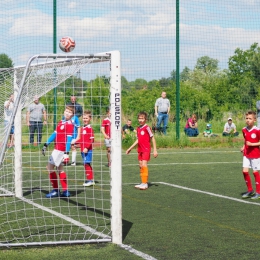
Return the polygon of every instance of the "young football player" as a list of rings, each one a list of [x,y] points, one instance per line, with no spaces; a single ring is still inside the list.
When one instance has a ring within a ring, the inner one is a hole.
[[[256,112],[252,111],[248,111],[246,114],[246,127],[243,128],[242,131],[244,138],[244,144],[242,148],[241,147],[241,152],[243,152],[243,174],[245,182],[247,186],[247,192],[242,194],[242,198],[260,199],[260,177],[259,173],[260,167],[260,148],[259,150],[260,142],[260,129],[255,126],[256,118]],[[253,170],[254,179],[255,177],[256,193],[253,189],[251,179],[249,173],[249,167]]]
[[[111,123],[110,116],[111,116],[110,112],[110,108],[107,108],[106,113],[107,111],[107,117],[102,121],[101,130],[102,133],[105,139],[105,144],[107,151],[107,156],[108,164],[105,166],[110,167],[111,164],[110,159],[111,141],[111,133],[110,129],[111,127]]]
[[[156,142],[153,134],[151,129],[146,123],[148,116],[146,112],[140,112],[138,115],[139,128],[138,126],[137,131],[137,140],[126,150],[126,154],[129,154],[134,147],[138,144],[138,148],[137,150],[138,154],[138,158],[140,170],[141,184],[135,185],[135,188],[142,190],[146,190],[148,187],[148,161],[150,160],[151,146],[151,142],[152,140],[153,148],[153,156],[156,158],[158,155],[156,147]]]
[[[74,125],[74,129],[72,139],[71,145],[72,161],[71,166],[76,166],[77,146],[77,142],[75,142],[76,139],[80,140],[80,121],[79,119],[75,114],[71,119]],[[66,165],[70,164],[69,163],[69,156],[66,154],[64,154],[63,164]]]
[[[65,171],[63,171],[63,165],[62,163],[64,154],[69,154],[74,127],[74,125],[71,119],[74,114],[74,106],[66,106],[64,113],[64,118],[58,124],[55,130],[44,145],[42,149],[42,154],[45,156],[46,151],[49,144],[54,141],[55,143],[54,149],[49,159],[47,167],[49,174],[50,181],[52,184],[53,189],[50,193],[46,195],[46,198],[52,198],[61,196],[62,197],[69,197],[70,193],[68,190],[67,180],[67,176]],[[60,181],[62,188],[62,193],[59,192],[57,174],[55,170],[55,166],[59,176]]]
[[[81,150],[81,154],[83,161],[85,172],[86,180],[83,184],[83,186],[87,187],[95,185],[93,171],[91,164],[92,162],[92,156],[93,154],[92,149],[92,145],[94,141],[94,133],[93,129],[90,124],[91,118],[92,118],[91,111],[88,110],[83,112],[83,127],[80,128],[80,137],[75,140],[74,142],[80,143]]]

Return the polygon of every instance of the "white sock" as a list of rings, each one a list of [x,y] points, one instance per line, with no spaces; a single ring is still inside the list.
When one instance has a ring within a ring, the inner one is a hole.
[[[75,162],[76,164],[76,159],[77,151],[73,151],[72,154],[72,162]]]

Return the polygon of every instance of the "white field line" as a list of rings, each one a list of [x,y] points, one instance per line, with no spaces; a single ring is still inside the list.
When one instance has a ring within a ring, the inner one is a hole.
[[[35,203],[30,200],[27,199],[23,197],[22,197],[18,199],[20,199],[40,209],[56,216],[77,226],[89,232],[90,232],[95,235],[99,236],[103,238],[107,238],[107,239],[111,240],[111,237],[102,233],[96,231],[96,230],[89,227],[82,223],[64,215],[48,208],[39,204]],[[98,238],[97,241],[98,243]]]
[[[151,183],[161,184],[177,188],[185,190],[191,191],[208,195],[221,198],[224,199],[226,199],[242,203],[255,205],[260,206],[260,203],[252,202],[247,200],[239,199],[232,197],[222,195],[213,193],[200,190],[190,188],[183,186],[181,186],[164,182],[153,182]]]
[[[130,246],[122,244],[120,245],[118,245],[122,248],[130,252],[131,253],[140,257],[147,260],[157,260],[157,259],[151,256],[139,251],[134,249]]]
[[[102,237],[105,239],[108,241],[102,240],[102,242],[111,242],[111,237],[102,233],[96,231],[96,230],[89,227],[85,225],[80,222],[73,219],[57,212],[39,204],[32,202],[32,201],[22,197],[20,199],[40,209],[50,213],[73,224],[91,233],[100,237]],[[137,250],[128,245],[121,244],[120,247],[130,252],[131,253],[140,257],[143,259],[148,260],[155,260],[157,259],[153,257]],[[96,242],[98,243],[99,241],[97,238]]]
[[[238,149],[239,150],[229,151],[230,150],[224,151],[205,150],[207,149],[197,152],[199,151],[164,151],[158,150],[158,154],[167,154],[165,155],[172,154],[207,154],[224,153],[228,153],[226,154],[235,153],[240,153],[241,155],[241,151]],[[126,154],[123,150],[122,155],[127,156],[133,155],[137,155],[137,152],[134,151],[129,154]]]
[[[241,168],[242,166],[242,162],[240,161],[241,162],[237,162],[231,161],[233,162],[203,162],[189,163],[191,162],[183,163],[178,163],[180,162],[172,163],[168,163],[170,162],[157,164],[151,163],[149,163],[149,167],[151,165],[155,166],[170,165],[207,165],[211,164],[209,165],[216,164],[241,164]],[[133,164],[123,164],[122,167],[131,166],[136,166],[139,164],[137,163]]]

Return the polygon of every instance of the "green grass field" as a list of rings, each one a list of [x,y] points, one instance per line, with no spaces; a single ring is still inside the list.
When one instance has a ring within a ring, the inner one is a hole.
[[[241,195],[246,189],[242,174],[242,156],[238,148],[223,148],[221,149],[159,149],[159,155],[157,159],[152,158],[149,164],[149,176],[150,186],[148,190],[142,191],[134,189],[134,184],[139,182],[139,172],[137,162],[137,156],[134,151],[129,155],[123,154],[123,244],[132,247],[134,254],[118,246],[107,243],[83,245],[30,248],[19,248],[3,249],[0,253],[2,259],[85,259],[205,259],[259,259],[259,252],[260,232],[258,228],[260,209],[260,201],[242,200]],[[81,170],[82,164],[75,168]],[[100,189],[97,183],[95,189]]]

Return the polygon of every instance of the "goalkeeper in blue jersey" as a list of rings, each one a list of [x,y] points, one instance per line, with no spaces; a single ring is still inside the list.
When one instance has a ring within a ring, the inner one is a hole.
[[[58,124],[55,130],[44,145],[42,149],[42,153],[45,157],[46,150],[49,144],[54,141],[55,143],[54,149],[50,157],[48,162],[47,169],[49,173],[50,182],[52,183],[53,189],[50,193],[46,195],[47,198],[51,198],[60,196],[65,197],[71,196],[68,190],[67,180],[67,176],[65,171],[63,171],[63,165],[62,163],[64,154],[68,155],[71,147],[71,143],[74,129],[74,125],[71,119],[74,114],[74,107],[70,106],[66,106],[64,113],[64,118]],[[62,193],[59,192],[57,174],[55,170],[54,170],[56,166],[62,188]]]
[[[78,144],[80,143],[75,142],[76,138],[78,141],[80,138],[80,122],[79,118],[75,115],[71,118],[72,123],[74,124],[74,128],[72,137],[71,148],[72,156],[71,161],[72,161],[71,165],[74,166],[76,166],[76,161],[77,151],[76,149]],[[69,156],[66,154],[64,154],[63,164],[66,165],[70,164],[69,163]]]

